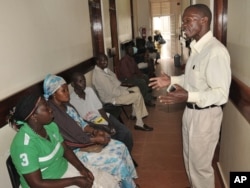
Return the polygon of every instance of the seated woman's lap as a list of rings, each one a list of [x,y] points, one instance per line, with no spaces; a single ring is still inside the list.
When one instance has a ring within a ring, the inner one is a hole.
[[[123,179],[129,177],[137,178],[137,176],[132,159],[126,146],[122,143],[120,141],[111,139],[110,143],[105,147],[103,149],[100,153],[90,153],[79,151],[75,151],[76,154],[79,159],[85,164],[93,167],[107,172],[113,175]]]
[[[111,188],[117,188],[121,187],[119,185],[120,179],[117,178],[111,175],[110,174],[103,171],[98,170],[87,165],[85,165],[92,173],[93,174],[95,179],[93,184],[92,188],[96,188],[100,187],[104,185]],[[68,164],[68,168],[64,175],[60,178],[67,178],[81,176],[81,175],[77,169],[72,165],[69,162]],[[67,188],[78,188],[78,186],[70,186]]]

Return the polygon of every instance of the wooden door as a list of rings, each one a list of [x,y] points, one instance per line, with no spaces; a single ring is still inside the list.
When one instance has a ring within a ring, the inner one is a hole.
[[[103,26],[102,19],[101,8],[101,4],[100,0],[89,0],[89,4],[90,20],[91,24],[92,40],[93,52],[93,56],[95,56],[99,54],[100,53],[105,53],[104,46]]]

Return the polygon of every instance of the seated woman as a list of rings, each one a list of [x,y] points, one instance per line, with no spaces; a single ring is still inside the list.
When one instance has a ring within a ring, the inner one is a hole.
[[[114,188],[119,187],[117,181],[110,174],[100,171],[91,171],[86,168],[70,149],[66,146],[57,126],[52,120],[53,120],[52,110],[48,106],[44,98],[40,96],[28,95],[23,98],[16,106],[12,112],[10,113],[9,120],[10,125],[18,131],[13,140],[11,145],[10,152],[12,160],[20,176],[20,180],[22,188],[31,187],[82,187],[86,188],[95,187],[100,187],[101,185],[110,186]]]
[[[111,139],[107,133],[101,132],[95,129],[83,120],[77,111],[74,106],[69,103],[70,97],[68,86],[63,78],[55,75],[48,75],[45,79],[43,84],[44,90],[44,95],[47,100],[49,105],[53,110],[54,116],[54,120],[58,125],[62,135],[68,141],[77,143],[81,143],[85,144],[92,143],[100,144],[105,146],[100,153],[88,152],[81,151],[79,148],[73,149],[78,158],[85,164],[107,172],[121,180],[122,187],[127,188],[132,188],[136,186],[133,179],[138,177],[132,160],[128,150],[124,144],[119,141]]]

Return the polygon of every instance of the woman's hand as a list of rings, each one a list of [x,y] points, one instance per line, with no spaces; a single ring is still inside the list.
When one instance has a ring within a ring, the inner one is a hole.
[[[104,145],[105,146],[110,142],[111,138],[111,136],[106,132],[98,130],[95,130],[94,133],[94,137],[93,137],[89,140],[91,140],[91,142],[98,144]]]
[[[76,177],[72,178],[74,179],[76,183],[74,184],[77,185],[78,187],[85,188],[91,188],[93,184],[93,181],[91,181],[87,178],[83,176],[78,176],[80,177]]]
[[[88,169],[84,166],[85,167],[80,170],[80,174],[84,177],[88,179],[88,180],[93,182],[94,181],[94,177],[91,171],[88,170],[90,169]]]

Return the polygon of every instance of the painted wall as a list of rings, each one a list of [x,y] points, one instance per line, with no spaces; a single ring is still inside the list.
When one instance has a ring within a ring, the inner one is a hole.
[[[117,27],[118,33],[118,43],[124,42],[124,41],[133,39],[132,38],[131,17],[130,4],[130,0],[126,0],[120,1],[121,0],[116,0]],[[103,19],[104,39],[104,47],[106,52],[107,52],[107,48],[111,48],[112,47],[111,36],[110,19],[109,4],[109,0],[102,0],[102,15]],[[113,60],[111,57],[109,60],[109,65],[108,65],[111,70],[113,69]],[[119,43],[118,45],[119,49],[117,49],[117,53],[121,52]],[[121,53],[120,56],[121,58]]]
[[[119,33],[118,40],[119,42],[123,42],[127,40],[131,40],[132,38],[132,34],[131,19],[130,2],[130,0],[126,0],[120,1],[122,0],[116,0],[117,15],[117,19],[118,35]]]
[[[88,1],[76,0],[24,0],[1,0],[0,3],[0,64],[0,73],[1,77],[0,82],[0,101],[14,93],[42,80],[49,73],[57,73],[65,69],[75,65],[93,56],[92,51],[92,47],[90,26],[88,5]],[[15,132],[8,125],[0,129],[0,177],[1,187],[11,187],[11,185],[6,167],[5,162],[9,154],[9,147]]]
[[[250,38],[249,34],[250,26],[249,15],[250,17],[250,12],[248,11],[250,7],[250,1],[248,0],[242,0],[239,2],[232,0],[228,0],[228,23],[227,28],[228,26],[227,41],[227,46],[229,50],[231,55],[232,63],[233,75],[235,76],[242,81],[247,85],[250,86],[249,61],[250,57]]]
[[[145,27],[147,31],[147,36],[152,35],[152,24],[150,7],[150,3],[149,1],[141,0],[136,0],[133,2],[134,6],[134,34],[135,38],[137,37],[141,37],[141,35],[139,31],[141,27]]]
[[[70,1],[66,0],[42,0],[24,0],[20,1],[16,0],[1,0],[0,9],[0,52],[0,65],[1,63],[0,75],[5,79],[0,79],[0,85],[1,91],[0,96],[0,100],[26,87],[43,79],[47,73],[56,73],[74,65],[88,58],[92,57],[92,48],[89,16],[88,5],[88,1],[74,0]],[[5,84],[8,80],[8,85]]]
[[[220,150],[219,164],[221,173],[228,188],[229,186],[229,175],[230,171],[249,171],[250,167],[250,136],[250,125],[230,101],[226,108],[225,107],[224,116],[224,120],[222,126],[222,132]],[[250,50],[250,37],[248,33],[250,27],[249,14],[250,4],[249,0],[244,0],[238,1],[232,0],[228,0],[228,10],[227,41],[227,45],[231,58],[232,74],[248,86],[250,86],[250,73],[249,75],[250,66],[249,62],[250,56],[249,52]]]
[[[230,100],[224,109],[224,116],[222,126],[221,136],[220,149],[219,163],[218,163],[221,175],[222,175],[226,188],[229,188],[229,179],[230,171],[249,171],[250,167],[250,153],[249,149],[250,145],[250,128],[249,124],[239,111],[235,107]]]

